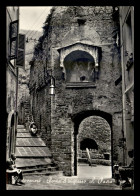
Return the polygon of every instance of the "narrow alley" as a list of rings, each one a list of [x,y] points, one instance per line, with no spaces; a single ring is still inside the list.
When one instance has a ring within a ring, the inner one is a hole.
[[[113,190],[134,189],[134,6],[78,6],[7,6],[6,9],[6,81],[6,114],[7,118],[6,131],[6,190]]]

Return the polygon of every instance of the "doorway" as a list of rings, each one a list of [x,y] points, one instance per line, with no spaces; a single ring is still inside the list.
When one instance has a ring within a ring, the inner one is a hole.
[[[10,158],[11,157],[11,153],[15,153],[16,137],[17,132],[16,128],[17,126],[18,116],[17,112],[11,111],[8,116],[7,127],[8,127],[7,130],[7,136],[6,147],[7,145],[6,154],[6,159]]]
[[[74,175],[76,176],[85,177],[89,177],[93,174],[91,173],[98,174],[97,176],[110,177],[112,176],[112,146],[113,148],[112,139],[112,116],[109,114],[98,110],[96,111],[85,111],[78,114],[73,118],[74,124]],[[89,166],[88,159],[87,160],[86,148],[88,148],[90,153],[90,154],[94,167]]]

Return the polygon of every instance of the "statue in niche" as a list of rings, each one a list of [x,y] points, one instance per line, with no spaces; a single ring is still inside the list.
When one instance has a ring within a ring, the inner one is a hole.
[[[69,80],[76,82],[80,82],[79,77],[80,79],[79,66],[76,61],[72,66],[72,68],[71,79]]]
[[[89,76],[87,70],[87,62],[82,61],[78,61],[77,63],[79,67],[79,78],[80,82],[88,82],[89,80]]]
[[[61,78],[64,80],[67,80],[67,82],[95,82],[97,78],[98,80],[99,78],[99,63],[98,50],[96,49],[94,58],[92,58],[82,57],[82,54],[81,57],[82,58],[79,58],[74,61],[72,61],[72,58],[67,59],[64,63],[64,66],[62,68],[62,74]]]
[[[98,77],[98,68],[96,68],[94,62],[92,62],[87,59],[78,59],[78,60],[74,62],[71,64],[71,68],[68,69],[67,72],[68,77],[70,82],[91,82],[97,79]]]

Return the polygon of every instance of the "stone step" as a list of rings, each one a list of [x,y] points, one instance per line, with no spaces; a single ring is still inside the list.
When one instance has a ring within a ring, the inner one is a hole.
[[[16,147],[16,155],[17,159],[19,157],[39,157],[37,158],[42,157],[52,157],[52,156],[49,149],[45,146],[43,147]]]
[[[17,132],[18,133],[29,133],[29,131],[24,128],[25,129],[21,128],[19,129],[18,127]]]
[[[16,167],[22,170],[24,174],[41,174],[50,175],[57,174],[55,171],[58,169],[55,165],[52,160],[52,155],[49,149],[46,145],[42,139],[39,135],[35,136],[32,136],[29,132],[29,130],[26,130],[24,126],[25,125],[19,125],[17,130],[16,145],[16,152],[15,154],[17,158],[16,161]]]
[[[23,125],[17,125],[17,129],[20,128],[18,129],[22,128],[25,129],[25,126]]]
[[[20,132],[17,132],[17,138],[41,138],[37,135],[38,136],[33,136],[28,132],[30,131],[26,132],[22,132],[24,133]]]
[[[32,167],[38,167],[42,166],[43,167],[47,165],[48,166],[52,165],[52,161],[51,158],[43,158],[45,157],[39,158],[37,157],[33,158],[27,157],[29,158],[17,158],[16,160],[16,164],[17,168]]]
[[[49,171],[55,171],[59,168],[52,166],[48,166],[47,169]]]
[[[38,145],[38,147],[45,146],[46,146],[44,142],[43,142],[41,138],[35,138],[31,137],[33,138],[17,138],[16,141],[16,146],[19,147],[24,147],[27,146],[25,147],[33,146],[31,147],[36,146],[37,147]]]
[[[38,171],[40,172],[33,171],[35,172],[30,173],[32,172],[28,173],[29,172],[25,173],[27,172],[23,173],[23,176],[34,175],[48,175],[48,176],[52,175],[59,176],[63,176],[63,171]]]
[[[35,171],[43,171],[52,172],[56,171],[56,168],[55,167],[50,170],[49,171],[47,167],[45,168],[41,167],[43,168],[36,168],[26,169],[22,169],[23,174],[24,173],[28,173],[31,172],[31,173]]]

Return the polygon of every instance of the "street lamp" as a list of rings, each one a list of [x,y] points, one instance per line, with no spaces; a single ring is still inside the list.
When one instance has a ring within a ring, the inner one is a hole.
[[[50,86],[49,95],[55,95],[55,87],[52,83]]]
[[[49,91],[49,95],[55,95],[55,79],[53,75],[52,74],[52,68],[51,70],[47,70],[47,77],[48,75],[51,79],[51,82]],[[49,74],[49,72],[50,72],[50,73]]]

